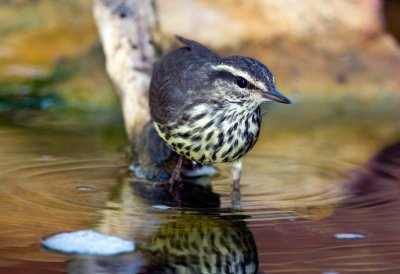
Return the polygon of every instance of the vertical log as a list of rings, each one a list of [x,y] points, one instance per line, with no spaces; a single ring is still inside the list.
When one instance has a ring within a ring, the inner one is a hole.
[[[156,55],[156,51],[152,41],[152,37],[155,32],[157,24],[152,0],[94,0],[93,9],[95,20],[98,28],[106,59],[106,69],[108,74],[116,88],[121,104],[126,130],[130,141],[132,142],[136,135],[140,134],[144,127],[150,120],[150,115],[148,103],[148,95],[151,76],[151,71]]]

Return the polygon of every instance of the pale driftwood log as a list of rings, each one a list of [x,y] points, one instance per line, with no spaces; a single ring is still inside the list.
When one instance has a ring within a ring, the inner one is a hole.
[[[120,98],[126,131],[131,142],[137,134],[141,132],[143,128],[150,120],[150,115],[148,103],[148,94],[151,76],[151,69],[156,57],[156,51],[151,39],[156,29],[157,24],[152,0],[94,0],[93,9],[95,19],[106,58],[106,70],[114,85]]]

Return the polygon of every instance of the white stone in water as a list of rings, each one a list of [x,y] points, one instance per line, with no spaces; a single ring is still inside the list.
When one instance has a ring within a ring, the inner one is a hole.
[[[163,210],[166,210],[172,208],[170,206],[162,205],[153,205],[152,208]]]
[[[362,239],[366,238],[366,235],[353,233],[339,233],[334,235],[336,239],[345,240],[349,240]]]
[[[134,242],[122,239],[118,237],[97,232],[89,229],[90,230],[84,230],[60,233],[42,240],[42,245],[47,248],[59,252],[73,254],[91,255],[108,256],[123,253],[133,252],[135,248]]]
[[[94,190],[94,188],[85,186],[82,186],[78,187],[78,190],[85,192],[89,192]]]
[[[204,166],[190,170],[186,170],[184,171],[184,175],[188,177],[192,177],[209,176],[213,176],[219,173],[218,172],[214,167],[205,165]]]

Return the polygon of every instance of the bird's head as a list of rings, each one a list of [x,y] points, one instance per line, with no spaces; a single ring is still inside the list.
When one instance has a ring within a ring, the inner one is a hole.
[[[223,99],[234,102],[241,102],[245,101],[260,104],[267,101],[275,101],[280,103],[291,104],[290,100],[276,90],[274,77],[267,67],[258,61],[252,58],[240,56],[231,56],[229,57],[221,58],[210,64],[210,72],[209,76],[215,91]]]

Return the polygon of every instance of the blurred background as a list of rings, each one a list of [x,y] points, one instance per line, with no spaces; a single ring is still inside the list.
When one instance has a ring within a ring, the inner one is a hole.
[[[172,34],[178,34],[202,42],[223,55],[244,55],[257,58],[268,66],[276,77],[278,89],[296,103],[289,106],[270,105],[258,143],[245,159],[242,184],[243,219],[257,242],[260,270],[272,273],[317,273],[353,272],[398,273],[400,248],[400,199],[400,146],[400,77],[400,1],[394,0],[174,0],[155,0],[163,51],[176,47]],[[138,234],[150,231],[151,223],[173,217],[183,212],[159,213],[150,207],[153,198],[138,195],[128,178],[126,162],[120,163],[122,152],[127,143],[119,101],[105,71],[105,61],[92,14],[92,0],[0,0],[0,231],[0,273],[52,273],[64,272],[70,258],[40,250],[40,238],[60,231],[93,228],[136,240]],[[229,210],[231,184],[228,167],[217,167],[222,176],[213,179],[211,192],[220,202],[211,211],[223,215]],[[357,232],[367,236],[362,242],[338,242],[332,235],[341,232]]]
[[[261,60],[269,66],[276,76],[279,89],[286,94],[309,94],[321,96],[342,96],[353,95],[365,97],[378,97],[394,95],[400,90],[400,82],[398,78],[400,24],[399,20],[400,4],[396,0],[323,1],[278,1],[268,0],[236,1],[180,0],[164,1],[158,0],[156,4],[165,51],[171,47],[172,35],[176,33],[202,42],[223,54],[240,54],[252,56]],[[84,109],[117,107],[117,101],[104,71],[103,57],[92,15],[92,2],[87,0],[56,1],[44,0],[1,0],[0,5],[0,92],[1,108],[35,107],[44,109],[63,104]]]

